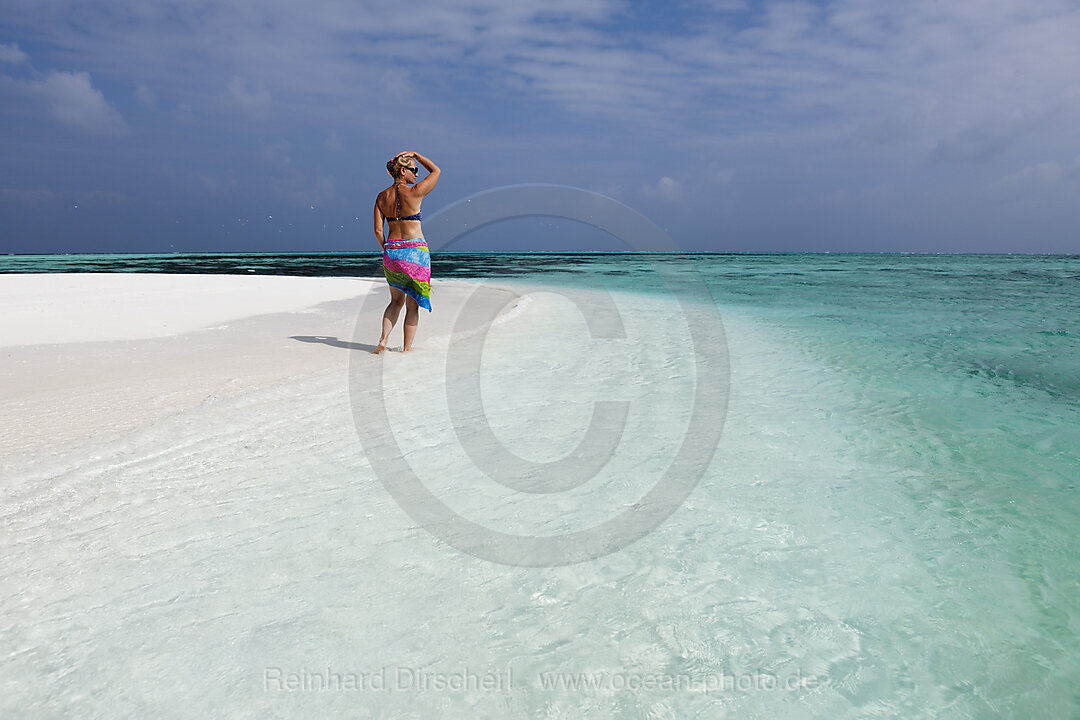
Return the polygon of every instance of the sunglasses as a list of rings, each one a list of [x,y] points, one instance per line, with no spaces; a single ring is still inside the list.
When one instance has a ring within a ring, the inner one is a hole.
[[[414,173],[414,174],[418,174],[418,167],[406,167],[402,169],[408,170]]]

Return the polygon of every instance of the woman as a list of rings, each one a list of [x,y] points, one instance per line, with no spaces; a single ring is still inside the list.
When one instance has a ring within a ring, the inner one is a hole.
[[[390,288],[391,300],[383,314],[381,338],[374,352],[377,354],[384,350],[402,308],[406,307],[403,352],[410,352],[419,317],[418,309],[421,305],[430,312],[430,263],[429,250],[422,234],[420,206],[423,198],[434,189],[441,173],[440,168],[427,158],[415,152],[402,152],[386,163],[387,171],[394,180],[393,184],[379,193],[374,205],[374,233],[383,251],[384,273]],[[418,182],[419,164],[429,173],[424,179]],[[384,239],[384,220],[388,226],[388,239]]]

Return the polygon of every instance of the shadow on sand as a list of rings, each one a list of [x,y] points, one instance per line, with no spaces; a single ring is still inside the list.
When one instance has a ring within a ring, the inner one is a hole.
[[[376,349],[376,345],[348,342],[344,341],[332,336],[290,336],[290,338],[298,341],[310,343],[319,343],[350,350],[359,350],[371,353]]]

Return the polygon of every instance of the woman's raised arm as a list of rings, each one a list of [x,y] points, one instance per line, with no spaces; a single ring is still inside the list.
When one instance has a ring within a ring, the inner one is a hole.
[[[441,174],[441,169],[434,162],[422,155],[413,151],[401,153],[412,157],[427,170],[428,174],[424,179],[416,183],[413,187],[421,196],[425,196],[433,190]]]

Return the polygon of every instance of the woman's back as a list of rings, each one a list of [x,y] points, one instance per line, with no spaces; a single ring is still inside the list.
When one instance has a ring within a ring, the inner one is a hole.
[[[416,198],[407,185],[397,184],[384,190],[379,194],[377,202],[380,210],[389,224],[389,237],[423,237],[419,233],[422,214],[420,207],[422,196]]]

